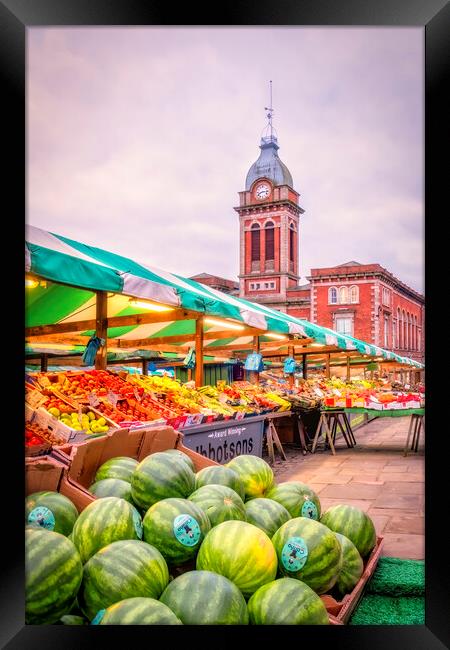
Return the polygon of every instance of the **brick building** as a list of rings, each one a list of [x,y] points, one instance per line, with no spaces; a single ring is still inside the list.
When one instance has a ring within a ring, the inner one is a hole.
[[[294,188],[291,173],[278,156],[278,140],[269,121],[267,133],[261,139],[259,158],[250,168],[246,178],[245,189],[239,192],[239,205],[233,209],[239,214],[240,244],[239,285],[232,281],[203,273],[192,278],[226,292],[236,294],[239,287],[239,296],[366,341],[422,362],[424,358],[424,296],[409,287],[377,263],[368,264],[352,261],[333,267],[312,269],[307,284],[299,285],[299,219],[304,212],[299,203],[300,195]]]

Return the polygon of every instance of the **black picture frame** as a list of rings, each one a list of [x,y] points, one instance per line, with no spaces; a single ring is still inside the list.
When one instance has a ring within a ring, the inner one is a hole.
[[[221,2],[217,21],[210,8],[188,3],[175,7],[169,3],[134,0],[0,0],[0,65],[4,106],[3,158],[6,163],[2,197],[6,252],[12,251],[13,267],[7,266],[8,312],[4,312],[4,327],[9,327],[3,348],[8,384],[16,388],[18,414],[23,408],[23,370],[19,363],[23,353],[23,335],[18,325],[20,316],[24,317],[23,294],[23,263],[19,251],[25,239],[24,216],[26,212],[25,69],[26,29],[34,26],[133,25],[309,26],[424,26],[425,54],[426,125],[425,131],[426,215],[425,221],[427,314],[426,318],[428,430],[426,465],[426,624],[422,626],[325,627],[282,630],[283,638],[287,633],[296,642],[330,643],[337,647],[360,648],[432,649],[450,647],[448,574],[449,570],[448,553],[440,519],[446,520],[448,491],[446,478],[445,451],[449,436],[445,425],[445,396],[437,376],[439,359],[445,367],[445,344],[442,337],[430,335],[433,319],[437,327],[444,325],[439,307],[439,279],[445,270],[446,240],[440,234],[439,216],[445,217],[443,195],[448,183],[448,154],[443,130],[449,114],[445,97],[445,80],[448,75],[448,36],[450,32],[450,7],[446,0],[298,0]],[[94,645],[102,647],[111,641],[128,644],[136,632],[153,643],[156,635],[162,636],[170,646],[171,633],[187,634],[178,628],[151,631],[119,628],[80,627],[54,626],[24,626],[23,473],[23,451],[21,433],[5,418],[4,427],[8,426],[1,465],[5,489],[3,503],[4,522],[3,539],[6,544],[2,552],[3,568],[0,584],[0,642],[2,647],[23,649],[36,647],[79,648]],[[251,634],[251,639],[265,638],[279,631],[256,628],[211,630],[202,628],[187,638],[198,644],[229,640]],[[14,322],[7,316],[14,301],[16,305]],[[445,461],[439,470],[439,459]],[[433,265],[440,265],[434,274]],[[432,242],[436,249],[430,254]],[[6,471],[11,475],[6,483]]]

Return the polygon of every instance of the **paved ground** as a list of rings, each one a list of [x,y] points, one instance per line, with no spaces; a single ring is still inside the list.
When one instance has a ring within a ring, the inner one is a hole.
[[[355,431],[357,445],[349,450],[341,437],[336,439],[336,457],[329,451],[317,450],[315,454],[302,455],[301,451],[289,445],[284,445],[288,461],[280,461],[277,454],[274,469],[277,482],[292,480],[299,480],[311,486],[319,496],[323,511],[332,505],[345,502],[361,508],[371,516],[378,534],[384,537],[382,555],[393,557],[424,559],[424,438],[421,433],[418,453],[410,452],[406,458],[403,453],[410,418],[397,418],[378,418]]]

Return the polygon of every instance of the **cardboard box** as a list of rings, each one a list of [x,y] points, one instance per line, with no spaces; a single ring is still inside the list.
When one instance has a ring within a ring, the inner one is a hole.
[[[119,456],[128,456],[140,461],[149,455],[153,453],[175,448],[185,453],[193,460],[196,471],[208,466],[219,465],[213,461],[189,449],[182,444],[183,434],[170,427],[164,426],[133,430],[119,429],[102,436],[77,445],[65,445],[53,450],[52,456],[66,467],[61,480],[59,491],[73,501],[80,512],[89,504],[96,499],[87,490],[94,481],[95,474],[100,466],[111,458]]]
[[[35,420],[41,427],[60,440],[62,444],[69,442],[71,443],[79,443],[84,442],[91,437],[104,436],[106,433],[96,433],[87,434],[85,429],[80,431],[68,426],[56,418],[43,407],[39,407],[35,413]],[[94,408],[86,406],[80,406],[81,413],[86,413],[91,410],[98,417],[104,417],[110,429],[119,429],[118,425],[98,411]]]
[[[25,486],[26,496],[41,491],[59,491],[60,482],[63,472],[65,469],[65,465],[49,455],[36,458],[27,458],[25,462]]]

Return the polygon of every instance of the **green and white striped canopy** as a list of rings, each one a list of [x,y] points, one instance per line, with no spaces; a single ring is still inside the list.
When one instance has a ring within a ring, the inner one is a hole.
[[[201,313],[211,317],[225,319],[277,334],[292,334],[313,339],[323,345],[335,345],[344,350],[357,350],[366,354],[421,367],[417,362],[399,357],[393,353],[292,316],[249,301],[226,294],[186,278],[74,240],[31,226],[26,226],[25,271],[47,281],[47,286],[37,286],[26,293],[26,327],[96,319],[96,291],[106,291],[108,296],[108,317],[144,314],[148,311],[130,304],[130,299],[148,300]],[[184,347],[194,343],[195,319],[171,320],[169,311],[167,321],[163,322],[108,328],[108,339],[133,340],[149,339],[149,346],[154,338],[192,335],[192,341],[184,342]],[[253,336],[241,336],[231,330],[228,338],[208,339],[203,342],[205,350],[228,345],[251,345]],[[205,332],[223,331],[223,325],[205,325]],[[261,336],[262,341],[274,341],[269,337]],[[80,334],[91,335],[95,332],[88,330]]]

